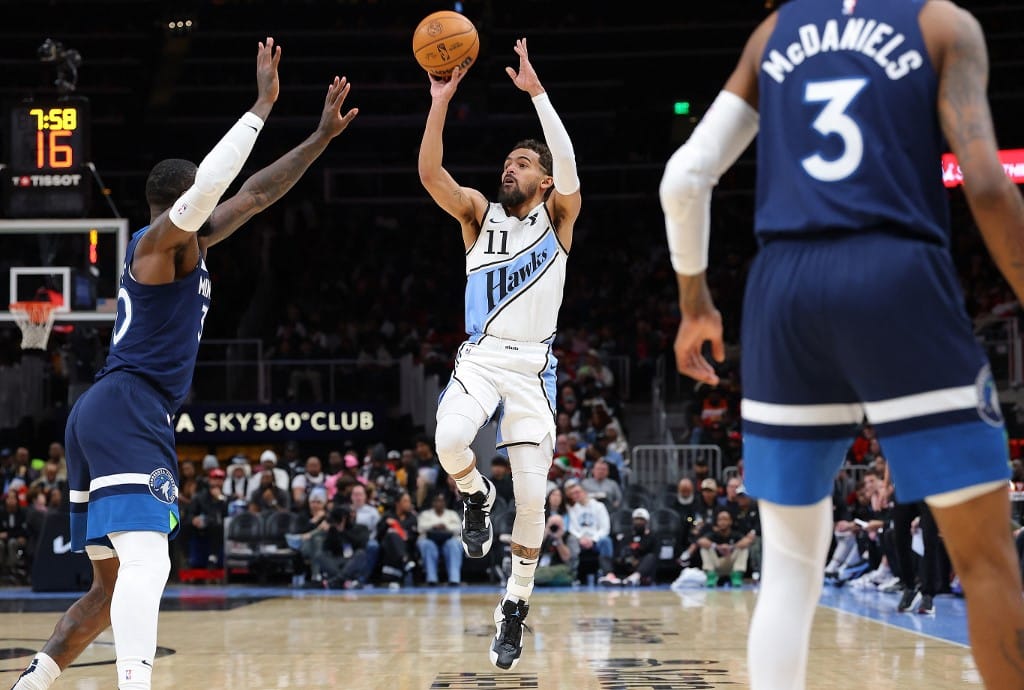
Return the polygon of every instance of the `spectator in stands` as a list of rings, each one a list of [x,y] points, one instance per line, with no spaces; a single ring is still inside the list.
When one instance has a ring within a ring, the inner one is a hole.
[[[742,534],[734,528],[733,518],[729,511],[722,509],[717,512],[714,522],[707,525],[697,542],[701,550],[702,567],[707,577],[707,587],[716,587],[721,576],[726,575],[730,576],[732,585],[737,587],[742,585],[745,572],[747,568],[749,549],[755,535],[751,533]]]
[[[509,459],[505,455],[497,454],[491,459],[491,483],[494,485],[497,495],[501,497],[510,505],[515,502],[512,477]]]
[[[679,561],[684,567],[689,565],[698,550],[696,542],[703,524],[698,497],[694,490],[693,482],[688,478],[684,477],[678,482],[676,494],[666,502],[666,507],[673,510],[679,515],[681,523],[681,531],[678,537],[678,542],[681,552]]]
[[[430,509],[421,513],[418,520],[419,539],[417,544],[425,573],[427,586],[434,586],[438,585],[438,567],[439,557],[443,557],[447,572],[449,585],[458,586],[461,582],[461,572],[463,553],[461,538],[461,518],[455,511],[448,508],[443,494],[435,494],[432,499]]]
[[[52,489],[59,489],[66,493],[67,482],[58,478],[59,467],[57,463],[49,461],[45,463],[42,475],[30,484],[30,488],[37,488],[44,492],[49,499],[49,494]]]
[[[192,528],[188,548],[189,563],[192,568],[219,567],[223,562],[224,534],[224,523],[228,513],[228,499],[223,490],[226,474],[222,469],[218,468],[210,471],[208,485],[197,492],[183,518],[189,522]]]
[[[573,430],[577,430],[581,428],[583,421],[580,408],[578,404],[578,398],[576,388],[571,384],[565,384],[560,389],[557,403],[557,411],[567,413],[570,425]]]
[[[613,571],[606,574],[601,580],[601,584],[616,585],[620,584],[629,585],[652,584],[657,564],[657,557],[656,553],[657,543],[649,528],[650,522],[650,514],[645,508],[639,507],[632,511],[633,528],[631,533],[617,534],[613,564]]]
[[[388,584],[391,589],[398,589],[406,576],[415,566],[415,556],[417,552],[418,526],[418,518],[413,506],[412,499],[408,492],[402,492],[395,503],[394,508],[382,518],[377,529],[377,540],[380,545],[381,577]]]
[[[434,491],[447,490],[447,477],[433,448],[432,439],[425,435],[420,435],[415,440],[414,450],[416,458],[416,468],[417,476],[415,482],[416,490],[414,496],[416,510],[427,508],[429,504],[429,498]]]
[[[369,530],[371,534],[375,534],[380,515],[376,507],[368,503],[368,497],[366,487],[360,484],[356,484],[350,489],[349,499],[353,510],[356,516],[356,522],[365,526]]]
[[[313,557],[313,571],[320,574],[324,587],[334,589],[356,589],[362,585],[360,578],[365,568],[365,548],[369,534],[365,526],[357,524],[353,513],[349,504],[343,504],[331,510],[325,521],[327,526],[319,552]]]
[[[5,493],[3,509],[0,513],[0,573],[10,582],[17,584],[23,584],[26,573],[24,557],[27,550],[28,536],[27,511],[20,506],[17,494],[12,490]]]
[[[629,456],[629,444],[621,434],[617,426],[613,424],[610,424],[605,427],[604,432],[608,451],[617,453],[622,458],[625,463]]]
[[[753,534],[753,538],[749,548],[749,564],[754,579],[759,581],[761,568],[761,526],[757,501],[747,493],[745,486],[741,484],[736,488],[736,498],[738,509],[735,515],[735,526],[738,532],[745,535]]]
[[[223,489],[229,500],[229,514],[234,514],[245,511],[245,505],[251,492],[250,485],[250,466],[248,461],[244,456],[236,455],[228,467],[227,476]],[[251,488],[255,489],[255,481]]]
[[[591,476],[582,480],[581,484],[585,490],[591,497],[603,502],[609,511],[617,510],[622,506],[623,496],[621,488],[617,482],[609,477],[609,463],[602,459],[594,463],[591,470]]]
[[[47,461],[56,463],[58,467],[57,479],[67,481],[67,466],[64,446],[59,442],[55,441],[50,443],[48,448]]]
[[[739,510],[739,503],[737,497],[737,491],[742,484],[741,480],[737,477],[731,477],[726,483],[724,495],[717,498],[717,506],[728,510],[735,520]]]
[[[825,577],[842,583],[858,577],[872,569],[872,560],[877,566],[882,558],[877,543],[878,532],[884,525],[880,511],[873,505],[878,478],[873,472],[869,472],[857,484],[857,502],[852,506],[840,507],[840,519],[836,522],[834,533],[836,545],[831,558],[825,569]],[[865,553],[869,554],[869,558],[863,558]]]
[[[277,454],[271,448],[263,451],[260,457],[260,469],[259,474],[267,472],[274,477],[274,482],[276,486],[287,494],[290,487],[290,476],[288,471],[277,466],[278,460]]]
[[[567,412],[559,411],[556,416],[556,435],[567,434],[572,431],[571,418]]]
[[[373,486],[378,493],[387,493],[394,494],[397,489],[397,482],[394,471],[388,463],[397,463],[401,457],[401,453],[396,450],[389,450],[383,458],[378,455],[372,456],[370,465],[363,469],[363,475],[367,486]]]
[[[14,453],[14,461],[15,471],[14,476],[24,479],[27,485],[31,485],[40,475],[40,471],[33,468],[28,448],[23,446],[18,446]]]
[[[568,529],[579,541],[581,558],[588,554],[597,558],[600,570],[604,573],[611,572],[612,566],[613,545],[610,536],[610,517],[604,504],[596,500],[591,500],[586,491],[577,480],[568,480],[565,485],[565,493],[571,504],[568,509],[569,521]]]
[[[324,485],[326,477],[322,470],[322,466],[320,458],[316,456],[309,456],[306,460],[303,473],[298,474],[292,479],[291,486],[294,496],[294,490],[299,489],[307,495],[315,487]]]
[[[725,421],[728,410],[728,402],[721,392],[718,388],[714,388],[709,391],[707,397],[702,401],[700,418],[702,426],[706,429],[710,429],[713,424],[717,423],[721,424]]]
[[[578,539],[566,529],[563,516],[556,511],[548,512],[545,535],[541,545],[538,566],[535,576],[535,585],[540,586],[568,586],[577,580],[577,570],[580,548]],[[557,493],[553,491],[548,495],[550,509],[552,495]],[[561,500],[560,490],[556,490],[559,496],[556,502]]]
[[[209,472],[220,467],[220,463],[216,455],[208,454],[203,457],[201,468],[201,473],[205,476],[209,476]]]
[[[288,510],[288,494],[275,483],[274,473],[270,471],[262,471],[256,475],[257,484],[250,494],[249,500],[258,504],[260,512],[283,511]]]
[[[567,519],[567,506],[562,488],[556,487],[549,490],[546,499],[545,515],[549,517],[553,515],[560,515],[563,519],[562,527],[568,527],[565,523]]]
[[[693,474],[691,477],[695,486],[702,487],[704,480],[710,478],[714,480],[715,478],[710,476],[710,471],[707,459],[703,455],[695,458]],[[715,489],[717,493],[717,479],[715,482]]]
[[[700,494],[697,500],[697,510],[702,522],[707,525],[714,525],[716,521],[715,517],[718,500],[718,483],[711,477],[703,479],[700,483]]]
[[[582,363],[577,367],[576,376],[578,381],[590,379],[604,388],[611,388],[614,384],[614,375],[610,368],[602,361],[600,353],[594,349],[589,349],[584,354]]]

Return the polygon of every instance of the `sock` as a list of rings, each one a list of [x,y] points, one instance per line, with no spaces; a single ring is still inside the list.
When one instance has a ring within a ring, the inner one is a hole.
[[[539,559],[524,559],[518,555],[512,554],[512,573],[507,582],[507,598],[511,600],[528,602],[534,587],[534,576]]]
[[[470,473],[461,478],[455,480],[457,486],[460,492],[466,497],[478,492],[482,492],[486,495],[489,492],[483,476],[475,466]]]
[[[48,690],[60,674],[61,670],[54,660],[43,652],[38,652],[11,690]]]
[[[109,536],[120,559],[117,579],[110,605],[110,617],[114,635],[119,690],[149,690],[151,686],[152,666],[156,651],[159,605],[170,567],[166,534],[148,531],[114,532]]]

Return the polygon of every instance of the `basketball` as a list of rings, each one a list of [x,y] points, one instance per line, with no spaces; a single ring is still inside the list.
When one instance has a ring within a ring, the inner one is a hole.
[[[448,77],[456,66],[464,70],[471,66],[476,60],[479,50],[479,39],[477,31],[472,22],[463,15],[453,11],[439,11],[426,16],[415,29],[413,37],[413,50],[415,58],[421,67],[433,76]]]

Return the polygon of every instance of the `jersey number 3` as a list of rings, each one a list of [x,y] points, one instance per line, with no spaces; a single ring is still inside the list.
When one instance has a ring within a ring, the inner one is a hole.
[[[805,86],[804,103],[825,103],[824,107],[811,126],[823,136],[838,135],[842,141],[843,151],[838,158],[828,160],[816,153],[801,160],[802,167],[811,177],[824,182],[833,182],[843,180],[855,172],[863,159],[863,138],[859,124],[847,114],[846,110],[868,83],[868,79],[858,78],[809,82]]]

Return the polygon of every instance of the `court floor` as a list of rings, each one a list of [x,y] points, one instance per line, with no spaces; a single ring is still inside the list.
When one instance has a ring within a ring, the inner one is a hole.
[[[538,590],[533,596],[523,659],[513,672],[500,672],[489,665],[487,651],[494,627],[490,619],[500,591],[493,587],[327,592],[241,587],[196,587],[168,587],[161,619],[153,688],[343,688],[347,690],[505,689],[520,688],[588,690],[742,688],[748,685],[745,657],[745,633],[757,590],[592,589]],[[938,597],[935,616],[895,613],[897,595],[826,589],[816,617],[810,660],[809,687],[841,690],[981,687],[966,644],[964,600]],[[0,589],[0,688],[9,688],[72,598]],[[55,688],[96,690],[114,687],[113,640],[108,630],[60,679]]]

